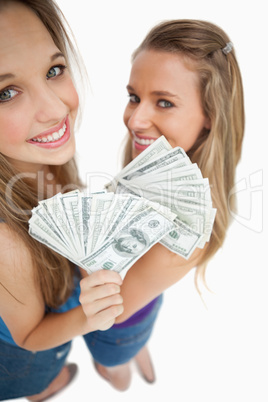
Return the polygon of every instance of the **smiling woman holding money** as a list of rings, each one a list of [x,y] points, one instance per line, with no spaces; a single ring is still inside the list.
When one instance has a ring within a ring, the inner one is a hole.
[[[120,292],[121,278],[116,272],[102,271],[91,276],[87,295],[90,299],[91,312],[87,309],[87,318],[79,301],[79,269],[65,258],[28,236],[28,222],[32,208],[41,200],[60,192],[64,192],[81,186],[73,157],[75,150],[74,128],[78,109],[78,97],[72,78],[69,54],[73,49],[65,30],[61,13],[52,0],[0,0],[0,198],[0,352],[0,401],[24,396],[33,401],[45,400],[66,386],[73,378],[77,370],[76,364],[64,365],[71,345],[70,341],[77,335],[84,335],[93,330],[109,328],[123,310]]]
[[[135,167],[135,159],[143,151],[147,152],[144,163],[150,152],[148,147],[163,135],[172,147],[178,146],[183,148],[193,163],[197,163],[204,177],[208,177],[211,190],[213,205],[217,212],[210,241],[201,249],[197,248],[187,261],[159,243],[138,260],[128,272],[121,288],[124,304],[124,313],[116,319],[117,324],[128,319],[129,333],[135,322],[130,316],[142,307],[149,316],[153,304],[159,300],[157,296],[188,273],[192,268],[196,267],[196,283],[204,279],[206,264],[223,244],[230,221],[229,207],[233,210],[235,201],[234,197],[229,199],[229,194],[234,184],[235,170],[240,157],[244,130],[244,113],[242,81],[233,46],[228,37],[219,27],[205,21],[189,20],[166,21],[152,29],[133,55],[133,63],[128,85],[129,101],[124,114],[124,121],[129,133],[125,150],[124,164],[129,173],[128,163]],[[127,386],[126,372],[130,368],[126,365],[114,367],[106,367],[99,364],[97,367],[101,375],[108,379],[115,385],[120,379]],[[150,193],[153,183],[143,181],[143,177],[134,179],[136,185],[130,189],[145,197]],[[145,368],[144,376],[153,381],[154,375],[148,354],[144,347],[138,356]],[[157,201],[161,203],[161,195],[165,190],[158,185]],[[120,173],[115,179],[127,186]],[[171,173],[166,179],[166,183],[172,178]],[[115,355],[114,364],[119,364]],[[121,353],[119,344],[117,354]],[[157,167],[154,172],[157,179]]]
[[[154,375],[148,352],[144,346],[149,338],[161,304],[161,293],[197,266],[200,275],[204,265],[223,243],[229,220],[227,205],[228,193],[233,184],[235,166],[239,160],[243,133],[243,99],[240,75],[233,50],[228,38],[219,28],[207,23],[192,21],[173,22],[156,27],[134,55],[133,67],[128,87],[131,98],[124,117],[131,138],[126,155],[126,164],[161,136],[165,136],[170,147],[181,146],[192,160],[198,163],[204,177],[209,177],[214,205],[218,212],[210,242],[201,249],[196,249],[187,260],[159,243],[137,261],[136,249],[143,253],[149,235],[162,228],[156,212],[152,211],[147,232],[141,229],[133,216],[131,231],[109,245],[116,257],[132,258],[135,263],[122,281],[118,273],[105,269],[88,275],[65,257],[45,246],[45,234],[40,243],[28,235],[30,214],[40,200],[73,190],[67,197],[57,197],[58,202],[64,201],[69,205],[81,186],[74,160],[75,144],[74,138],[75,124],[78,108],[78,97],[73,81],[69,55],[73,53],[77,60],[63,23],[63,17],[53,0],[0,0],[0,187],[0,241],[0,346],[1,354],[0,377],[0,400],[23,397],[33,401],[44,401],[66,386],[75,375],[77,368],[75,364],[65,364],[73,337],[83,335],[99,373],[117,389],[124,390],[129,386],[131,375],[129,361],[134,358],[145,380],[153,383]],[[57,238],[48,219],[50,211],[42,200],[40,226]],[[64,245],[64,222],[60,220],[59,236]],[[177,238],[177,230],[169,231],[171,238]],[[76,246],[70,236],[70,244],[79,253]],[[89,200],[84,196],[86,214]]]

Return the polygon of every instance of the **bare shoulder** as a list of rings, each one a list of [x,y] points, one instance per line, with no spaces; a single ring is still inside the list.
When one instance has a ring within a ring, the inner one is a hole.
[[[10,230],[6,224],[1,223],[0,228],[0,315],[4,320],[10,331],[14,337],[23,336],[26,329],[24,325],[28,323],[31,326],[40,319],[44,311],[44,306],[40,291],[36,285],[34,273],[34,267],[30,253],[22,240],[14,233]]]

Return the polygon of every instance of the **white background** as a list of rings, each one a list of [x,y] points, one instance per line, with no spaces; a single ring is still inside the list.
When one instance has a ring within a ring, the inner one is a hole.
[[[74,0],[57,0],[71,26],[87,69],[91,87],[84,110],[83,121],[77,136],[78,159],[82,177],[93,190],[102,187],[109,175],[114,175],[120,168],[119,153],[120,145],[126,131],[122,121],[122,115],[127,99],[126,87],[130,70],[130,55],[152,26],[165,19],[190,18],[208,20],[222,27],[228,34],[234,44],[244,82],[246,117],[246,128],[242,159],[237,170],[237,185],[239,210],[229,231],[223,248],[211,262],[208,269],[208,283],[214,294],[204,290],[203,295],[207,308],[203,304],[194,287],[193,272],[165,293],[165,303],[149,345],[157,375],[157,383],[148,386],[134,371],[132,385],[126,393],[117,392],[98,377],[93,368],[91,358],[81,339],[75,339],[72,352],[69,360],[77,362],[80,368],[79,376],[65,392],[53,398],[58,401],[112,401],[162,400],[188,402],[234,402],[247,401],[268,402],[267,382],[268,378],[267,273],[268,266],[265,251],[267,235],[267,150],[267,61],[267,14],[264,9],[264,1],[245,2],[237,1],[190,0],[186,1],[172,0],[108,0],[96,1]]]

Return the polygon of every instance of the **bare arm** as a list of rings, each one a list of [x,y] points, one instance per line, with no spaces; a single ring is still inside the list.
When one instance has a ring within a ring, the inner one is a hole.
[[[131,267],[124,279],[121,289],[121,294],[123,298],[123,303],[124,309],[123,313],[116,318],[114,322],[119,323],[124,321],[137,311],[143,307],[165,290],[183,278],[197,263],[200,255],[203,251],[197,249],[188,261],[181,257],[173,253],[160,244],[156,244]],[[84,277],[84,295],[86,301],[87,293],[88,279]]]
[[[116,316],[122,313],[122,299],[119,293],[122,280],[116,272],[100,271],[87,278],[87,299],[85,303],[82,288],[81,299],[82,305],[67,312],[59,314],[53,313],[45,314],[45,307],[40,290],[34,281],[34,268],[28,251],[22,242],[8,230],[5,224],[1,224],[0,241],[0,314],[9,329],[15,342],[20,346],[28,350],[37,351],[52,348],[71,340],[75,336],[99,329],[106,329],[113,325]]]
[[[128,272],[121,287],[121,294],[123,298],[124,313],[116,318],[117,323],[124,321],[137,311],[163,292],[165,290],[183,278],[190,270],[196,266],[201,251],[197,249],[188,261],[181,257],[173,253],[160,244],[156,244],[153,248],[138,260]]]

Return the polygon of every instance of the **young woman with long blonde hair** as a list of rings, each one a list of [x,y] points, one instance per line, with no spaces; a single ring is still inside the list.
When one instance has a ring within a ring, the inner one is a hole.
[[[241,150],[244,131],[244,106],[242,80],[233,45],[225,32],[214,24],[205,21],[193,20],[172,20],[161,23],[153,28],[133,54],[131,71],[128,85],[129,101],[124,112],[124,122],[128,130],[124,155],[124,166],[128,163],[163,134],[172,146],[180,146],[185,150],[193,163],[197,163],[204,177],[208,178],[210,183],[213,205],[217,210],[214,226],[210,240],[203,249],[197,249],[187,261],[158,244],[137,261],[127,274],[121,288],[124,303],[124,313],[116,319],[117,324],[128,319],[129,331],[135,322],[130,316],[141,308],[149,315],[155,304],[159,302],[162,292],[185,276],[191,269],[195,268],[195,280],[198,291],[201,283],[205,281],[205,272],[207,264],[223,244],[230,221],[230,211],[235,209],[235,196],[230,197],[230,192],[234,185],[236,167],[241,155]],[[105,367],[105,363],[97,365],[99,373],[116,385],[121,377],[122,387],[127,387],[130,379],[129,365],[122,365],[121,370],[117,359],[114,359],[115,367]],[[154,374],[148,351],[144,347],[138,356],[145,368],[145,377],[150,381],[154,381]]]

